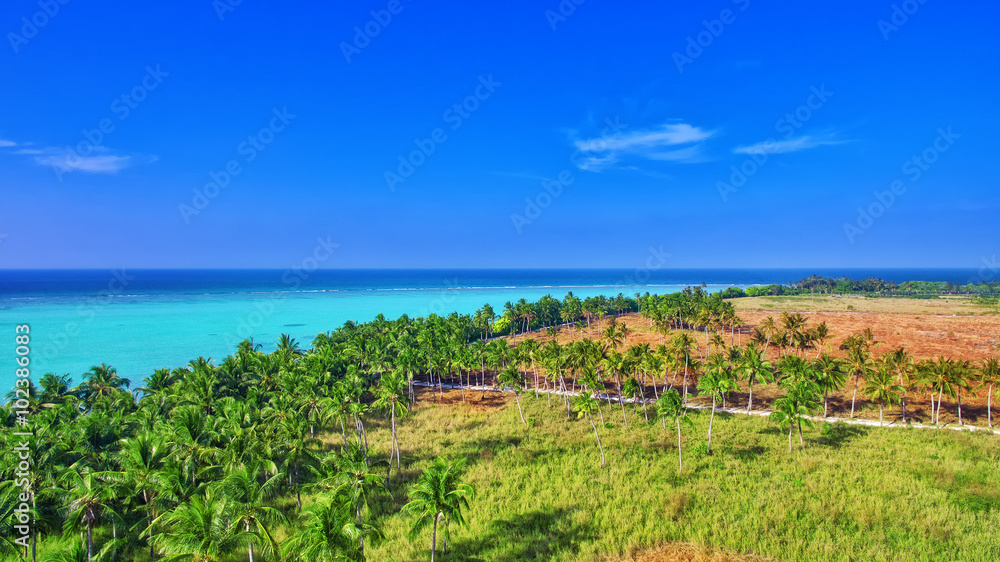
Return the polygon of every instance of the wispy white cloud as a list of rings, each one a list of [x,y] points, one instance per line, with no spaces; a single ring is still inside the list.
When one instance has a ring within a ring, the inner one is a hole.
[[[60,175],[65,172],[78,171],[97,174],[114,174],[130,166],[152,163],[157,157],[134,154],[125,154],[104,146],[94,146],[86,155],[78,154],[74,149],[53,147],[35,147],[35,143],[29,142],[17,142],[0,139],[0,148],[19,147],[6,153],[30,157],[34,163],[40,166],[51,167]]]
[[[820,137],[807,135],[799,137],[779,140],[769,139],[752,145],[744,146],[740,146],[734,149],[734,153],[741,154],[759,154],[763,153],[772,154],[777,154],[795,152],[806,150],[823,146],[844,144],[851,141],[847,140],[834,139],[832,136]]]
[[[679,163],[703,162],[707,160],[702,151],[702,143],[714,135],[716,131],[710,131],[685,123],[666,123],[655,128],[630,132],[602,138],[580,139],[572,142],[582,157],[576,164],[581,170],[598,171],[611,167],[628,158],[632,158]]]
[[[131,156],[112,155],[112,154],[93,156],[77,156],[64,152],[60,154],[47,154],[35,157],[35,162],[40,165],[48,166],[65,171],[80,171],[92,173],[100,173],[113,174],[131,165],[133,160]]]
[[[157,158],[149,156],[123,154],[103,146],[96,146],[86,155],[80,155],[74,151],[63,148],[48,147],[41,149],[27,148],[14,151],[14,153],[33,157],[33,161],[38,165],[53,168],[59,176],[66,172],[77,171],[96,174],[115,174],[120,171],[131,166],[153,162]]]

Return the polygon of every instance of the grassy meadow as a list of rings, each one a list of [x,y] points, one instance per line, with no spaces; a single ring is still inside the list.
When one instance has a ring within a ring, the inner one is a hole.
[[[457,392],[444,397],[458,403],[438,406],[426,391],[412,416],[398,428],[406,471],[391,481],[392,498],[379,503],[375,511],[396,514],[405,501],[405,487],[436,455],[468,456],[467,478],[479,492],[469,509],[467,528],[453,528],[448,552],[441,560],[604,560],[626,558],[663,543],[689,543],[728,553],[735,559],[748,555],[777,560],[996,560],[1000,555],[1000,441],[993,434],[835,425],[806,430],[806,448],[787,453],[787,435],[765,417],[715,414],[712,455],[704,454],[709,411],[692,412],[694,427],[684,429],[684,470],[678,473],[675,429],[646,422],[629,410],[629,428],[624,430],[620,409],[604,407],[604,415],[611,428],[599,427],[609,463],[603,471],[592,429],[585,419],[568,421],[557,397],[550,408],[545,398],[521,397],[530,428],[522,424],[512,399],[504,406],[475,407],[480,395],[469,394],[465,406]],[[408,539],[409,517],[393,514],[383,520],[385,538],[367,551],[370,560],[426,560],[430,536]],[[388,428],[383,425],[370,431],[373,450],[388,450]],[[686,559],[672,556],[669,546],[657,560]],[[501,402],[501,396],[487,395],[490,402]]]

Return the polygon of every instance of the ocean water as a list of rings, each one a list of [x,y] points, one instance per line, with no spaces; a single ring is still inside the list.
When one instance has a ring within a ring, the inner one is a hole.
[[[76,382],[90,367],[103,362],[113,366],[136,387],[157,368],[177,368],[200,356],[218,361],[234,351],[238,342],[250,336],[268,352],[282,333],[289,333],[306,348],[317,334],[335,329],[347,321],[365,322],[382,313],[389,319],[430,314],[471,313],[488,302],[499,312],[505,302],[523,298],[533,301],[548,293],[560,299],[569,291],[579,296],[674,292],[690,285],[706,284],[709,292],[735,286],[793,282],[813,274],[858,278],[875,276],[894,281],[914,280],[967,282],[976,272],[960,270],[803,270],[781,269],[739,270],[645,269],[627,270],[318,270],[313,272],[270,270],[14,270],[0,271],[0,366],[0,389],[9,389],[15,378],[15,326],[27,323],[31,329],[31,366],[34,379],[46,373],[69,373]]]

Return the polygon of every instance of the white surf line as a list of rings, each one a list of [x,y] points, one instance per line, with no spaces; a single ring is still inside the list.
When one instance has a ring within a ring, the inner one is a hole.
[[[803,416],[804,419],[829,423],[843,423],[847,425],[857,425],[888,428],[947,429],[958,431],[983,431],[1000,435],[1000,430],[992,430],[987,427],[983,427],[968,425],[959,426],[945,425],[941,426],[918,423],[901,424],[894,421],[881,425],[874,420],[813,416]],[[502,388],[451,384],[438,384],[414,381],[412,385],[433,388],[441,388],[453,390],[463,389],[471,391],[514,392],[512,387],[506,386]],[[771,410],[753,410],[749,412],[741,408],[728,408],[716,407],[716,412],[767,417],[771,414]],[[547,393],[559,396],[578,396],[582,393],[577,392],[539,389],[538,393]],[[712,410],[711,406],[700,405],[688,403],[685,408],[700,410]],[[594,397],[600,400],[610,400],[619,401],[616,396],[604,394],[595,394]],[[627,403],[641,403],[641,400],[628,398],[621,401]],[[529,388],[521,392],[525,393],[534,393],[534,389]],[[655,404],[655,400],[647,400],[645,404]]]

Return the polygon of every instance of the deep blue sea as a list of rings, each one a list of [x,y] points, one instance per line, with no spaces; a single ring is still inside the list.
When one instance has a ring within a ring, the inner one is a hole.
[[[250,337],[270,351],[281,333],[291,334],[305,347],[321,332],[334,330],[348,320],[364,322],[381,313],[392,320],[403,314],[418,316],[453,312],[470,313],[489,302],[499,312],[506,301],[535,300],[547,293],[561,299],[569,290],[579,296],[673,292],[689,285],[707,284],[707,290],[796,281],[813,274],[859,278],[873,276],[893,281],[920,280],[965,283],[977,273],[971,270],[857,269],[822,270],[770,269],[641,269],[631,270],[317,270],[310,273],[287,270],[0,270],[0,375],[0,389],[10,388],[15,377],[15,325],[28,324],[31,328],[31,367],[35,379],[48,372],[69,373],[76,380],[92,366],[103,362],[114,366],[137,386],[157,368],[177,368],[200,356],[218,361],[235,350],[238,341]]]

